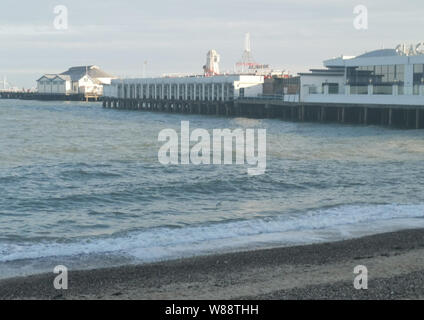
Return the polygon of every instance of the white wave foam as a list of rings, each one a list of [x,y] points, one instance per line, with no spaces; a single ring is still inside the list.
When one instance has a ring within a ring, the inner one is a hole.
[[[8,262],[17,260],[97,254],[122,254],[136,259],[141,262],[147,262],[205,253],[271,245],[288,245],[331,241],[355,237],[363,235],[424,226],[424,211],[424,205],[373,205],[359,206],[344,206],[312,211],[289,215],[283,215],[277,218],[260,219],[172,229],[168,228],[160,228],[130,233],[124,236],[112,236],[108,238],[101,238],[85,239],[68,243],[46,243],[0,244],[0,262]]]

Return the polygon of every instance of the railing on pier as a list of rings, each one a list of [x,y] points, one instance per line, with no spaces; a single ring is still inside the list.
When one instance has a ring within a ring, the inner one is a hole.
[[[277,95],[259,94],[258,96],[254,97],[241,97],[237,100],[245,101],[246,100],[255,101],[259,100],[264,101],[276,101],[294,103],[298,103],[299,101],[299,95]]]

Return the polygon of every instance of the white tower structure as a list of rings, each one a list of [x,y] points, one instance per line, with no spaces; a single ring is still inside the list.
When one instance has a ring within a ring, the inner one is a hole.
[[[246,33],[245,36],[245,53],[249,53],[249,55],[251,51],[250,40],[250,33]]]
[[[207,55],[205,56],[207,57],[206,64],[203,68],[204,68],[204,72],[205,76],[209,76],[218,75],[220,72],[219,68],[220,56],[217,52],[218,51],[211,49],[213,50],[208,51]]]
[[[8,84],[6,76],[4,76],[3,79],[4,80],[0,82],[2,82],[2,88],[3,86],[2,90],[7,90],[8,88]]]
[[[242,60],[236,64],[236,69],[238,73],[248,73],[250,69],[256,66],[257,66],[257,64],[252,57],[251,50],[250,33],[246,33],[245,36],[244,51],[242,56]]]

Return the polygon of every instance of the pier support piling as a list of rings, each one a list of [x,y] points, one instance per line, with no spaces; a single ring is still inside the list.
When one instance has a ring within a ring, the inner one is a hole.
[[[325,113],[326,111],[324,106],[321,107],[320,116],[320,121],[324,122],[326,119],[326,115]]]
[[[336,104],[314,103],[290,103],[282,101],[272,101],[261,99],[254,101],[250,99],[229,101],[218,100],[200,101],[202,100],[160,99],[143,97],[131,98],[125,98],[104,97],[102,101],[102,107],[109,108],[135,110],[161,111],[179,113],[204,114],[224,116],[238,116],[256,118],[279,118],[284,120],[299,121],[353,123],[369,125],[397,126],[412,129],[420,129],[424,127],[424,106],[396,105],[370,105],[348,104],[344,103]]]
[[[363,111],[364,113],[363,121],[366,126],[368,123],[368,109],[366,106]]]
[[[389,112],[389,114],[388,125],[391,126],[393,125],[393,110],[391,107],[388,112]]]

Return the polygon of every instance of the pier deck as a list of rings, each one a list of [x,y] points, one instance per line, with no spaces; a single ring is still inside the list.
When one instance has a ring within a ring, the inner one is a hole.
[[[258,98],[248,98],[231,101],[206,101],[184,100],[154,99],[124,99],[103,97],[103,107],[108,108],[165,112],[227,116],[239,116],[255,118],[272,118],[290,121],[319,122],[331,122],[370,125],[378,125],[411,129],[424,129],[424,106],[392,105],[371,105],[307,103],[295,102]]]
[[[53,101],[97,101],[101,100],[101,96],[90,94],[83,94],[85,93],[77,94],[45,94],[34,92],[20,92],[0,91],[0,99],[11,99],[30,100]]]

